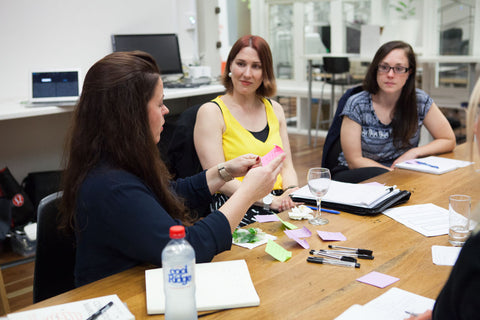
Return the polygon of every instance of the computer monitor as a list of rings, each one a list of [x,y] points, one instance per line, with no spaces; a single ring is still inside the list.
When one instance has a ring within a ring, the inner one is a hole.
[[[127,51],[142,50],[152,55],[158,66],[162,75],[183,75],[182,65],[177,34],[118,34],[116,35],[112,35],[112,44],[114,52],[121,51]]]

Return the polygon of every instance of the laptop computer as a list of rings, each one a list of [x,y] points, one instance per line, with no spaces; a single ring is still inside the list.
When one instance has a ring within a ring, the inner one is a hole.
[[[81,84],[80,69],[64,69],[62,70],[35,70],[29,73],[29,99],[27,105],[31,107],[40,106],[70,106],[75,105],[80,95],[81,89]]]

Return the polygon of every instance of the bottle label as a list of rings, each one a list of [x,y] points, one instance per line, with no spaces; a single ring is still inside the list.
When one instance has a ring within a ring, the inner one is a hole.
[[[173,267],[169,269],[168,278],[168,283],[173,286],[188,286],[192,281],[192,275],[187,265],[183,266],[184,267],[178,266],[177,268]]]

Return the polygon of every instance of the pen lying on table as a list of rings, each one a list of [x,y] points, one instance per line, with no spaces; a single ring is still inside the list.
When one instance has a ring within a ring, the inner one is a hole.
[[[360,264],[358,263],[345,261],[337,260],[332,260],[324,258],[316,257],[308,257],[307,260],[309,262],[323,264],[329,264],[333,265],[349,267],[360,268]]]
[[[310,250],[310,254],[315,255],[319,255],[331,258],[341,260],[341,261],[358,262],[356,261],[358,260],[351,256],[343,256],[331,254],[320,251],[314,250]]]
[[[350,250],[354,252],[352,253],[364,254],[369,255],[373,255],[373,251],[372,250],[357,248],[343,247],[341,246],[329,245],[327,246],[331,249],[341,249]]]
[[[355,257],[361,259],[365,259],[372,260],[375,258],[371,255],[354,253],[350,251],[332,250],[327,250],[321,249],[318,251],[330,254],[340,255],[347,256]]]
[[[325,212],[335,214],[340,214],[340,211],[327,209],[321,208],[321,212]],[[306,206],[309,208],[313,210],[317,210],[317,207],[310,206]]]

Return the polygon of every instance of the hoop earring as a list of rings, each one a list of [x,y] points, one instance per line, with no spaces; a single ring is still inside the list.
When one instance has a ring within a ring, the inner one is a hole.
[[[228,74],[228,77],[232,78],[230,77],[232,77],[232,73],[230,71]]]

